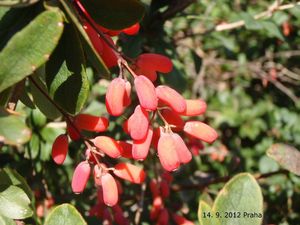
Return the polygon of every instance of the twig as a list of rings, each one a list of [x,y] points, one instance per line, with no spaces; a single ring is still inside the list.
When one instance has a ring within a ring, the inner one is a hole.
[[[172,188],[172,191],[177,192],[182,191],[198,189],[196,190],[202,190],[213,184],[223,183],[226,182],[232,178],[234,176],[223,176],[225,177],[214,178],[200,184],[184,185],[174,185],[170,188]],[[290,173],[286,170],[278,170],[278,171],[261,174],[255,176],[256,179],[258,180],[266,178],[272,176],[280,174],[288,175],[286,174]]]
[[[140,202],[139,202],[137,211],[135,217],[135,223],[136,225],[140,224],[141,215],[143,211],[144,202],[144,198],[146,189],[146,183],[143,183],[141,187],[141,195]]]

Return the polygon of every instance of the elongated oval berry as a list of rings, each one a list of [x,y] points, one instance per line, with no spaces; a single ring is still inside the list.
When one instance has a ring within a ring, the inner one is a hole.
[[[101,57],[107,67],[110,68],[118,65],[118,59],[116,54],[112,48],[104,41],[101,40],[103,45],[103,49],[102,54],[100,54]],[[107,40],[109,41],[111,45],[116,47],[113,41],[110,36],[106,35],[105,35]]]
[[[174,133],[173,132],[173,136],[172,134],[176,147],[176,152],[180,161],[180,163],[186,164],[186,163],[190,162],[192,158],[192,154],[191,153],[187,147],[183,140],[178,134]]]
[[[91,41],[93,46],[100,56],[101,53],[102,55],[103,49],[103,44],[98,34],[89,23],[85,22],[83,25],[84,30],[85,30],[89,37]]]
[[[74,171],[72,179],[72,183],[71,188],[72,186],[72,191],[77,194],[82,193],[84,189],[85,188],[91,172],[91,168],[89,163],[86,161],[81,161],[77,166]]]
[[[149,184],[150,188],[150,189],[152,196],[153,199],[161,194],[160,193],[160,192],[157,180],[155,179],[151,179]]]
[[[124,98],[126,90],[126,83],[124,79],[120,78],[116,78],[112,80],[108,87],[106,94],[106,106],[108,113],[114,116],[118,116],[122,114],[124,110]]]
[[[162,225],[168,225],[169,223],[169,214],[167,209],[165,208],[163,208],[160,212],[157,220],[157,224]]]
[[[109,206],[113,206],[117,204],[118,200],[118,190],[116,182],[114,178],[110,173],[107,173],[103,175],[102,174],[101,179],[103,194],[103,200],[105,204]]]
[[[177,225],[194,225],[194,223],[192,221],[188,220],[184,217],[180,215],[173,213],[172,216],[173,219],[176,224]]]
[[[184,98],[176,91],[168,86],[161,85],[157,87],[156,88],[156,94],[159,99],[160,100],[164,103],[171,107],[175,112],[179,113],[183,113],[186,109],[186,103]]]
[[[161,195],[164,199],[165,198],[169,197],[170,192],[170,188],[169,184],[166,180],[162,180],[160,183],[160,189]]]
[[[147,134],[148,130],[149,124],[148,112],[139,105],[135,108],[135,109],[133,114],[129,117],[127,127],[130,135],[133,140],[141,140],[145,138]]]
[[[117,141],[110,137],[106,136],[99,136],[94,139],[93,140],[94,145],[106,154],[112,158],[117,158],[121,156],[122,152],[122,148],[117,142]]]
[[[152,141],[153,131],[150,127],[145,138],[141,140],[133,140],[132,151],[132,157],[137,160],[144,160],[147,156],[149,152],[151,141]]]
[[[185,132],[193,137],[194,137],[208,143],[212,143],[213,142],[217,139],[218,135],[216,131],[212,128],[206,124],[202,122],[198,121],[188,121],[187,123],[186,121],[184,128],[184,132]]]
[[[155,92],[155,88],[153,84],[149,79],[142,75],[139,76],[138,76],[134,79],[134,83],[138,98],[141,106],[146,109],[151,110],[156,110],[158,102],[158,100]]]
[[[60,134],[55,140],[52,146],[52,159],[53,159],[55,163],[60,165],[64,162],[68,152],[68,136],[64,134]]]
[[[157,71],[163,73],[168,73],[172,71],[173,65],[171,60],[167,57],[163,55],[151,53],[144,53],[146,54],[141,54],[137,59],[137,63],[136,61],[137,66],[144,69],[144,70],[148,70]]]
[[[165,109],[161,110],[161,113],[165,120],[170,124],[176,126],[174,129],[172,126],[172,130],[179,131],[183,129],[185,123],[181,117],[177,113],[172,110],[168,108],[169,109]]]
[[[115,175],[125,180],[138,184],[144,182],[146,175],[143,169],[132,164],[128,163],[119,163],[115,166],[115,170],[113,171]]]
[[[100,117],[87,114],[78,114],[75,118],[74,122],[77,127],[81,129],[91,131],[98,132],[102,132],[106,130],[109,124],[109,123],[108,119],[104,117]]]
[[[186,110],[180,115],[189,116],[198,116],[204,114],[206,112],[207,106],[206,102],[201,99],[187,99],[185,100],[186,104]]]
[[[129,27],[122,30],[122,32],[128,35],[135,35],[139,32],[140,26],[140,24],[138,23],[135,24]]]
[[[162,133],[159,139],[158,144],[157,151],[158,149],[158,155],[163,168],[168,171],[172,171],[177,169],[179,167],[180,163],[176,150],[176,145],[172,134],[168,133]]]

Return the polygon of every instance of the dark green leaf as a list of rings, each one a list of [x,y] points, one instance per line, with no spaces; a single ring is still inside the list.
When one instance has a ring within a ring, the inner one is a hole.
[[[8,168],[5,168],[0,170],[0,183],[1,187],[8,187],[11,185],[17,186],[25,191],[25,192],[32,201],[34,197],[30,187],[29,186],[24,178],[16,171],[12,169]]]
[[[47,118],[54,119],[58,118],[61,114],[60,113],[53,105],[35,85],[30,81],[30,83],[29,81],[32,96],[35,104],[39,109]],[[36,76],[32,77],[39,86],[40,87],[44,90],[43,91],[47,93],[47,90],[45,84]]]
[[[61,2],[65,10],[67,15],[76,27],[79,32],[81,36],[81,39],[83,39],[83,44],[82,42],[85,51],[92,64],[100,75],[103,76],[108,77],[109,73],[109,72],[107,68],[99,55],[93,46],[81,23],[79,21],[78,17],[79,17],[78,13],[74,8],[70,1],[65,0],[61,0]]]
[[[84,54],[81,45],[79,37],[77,32],[72,25],[70,25],[65,27],[63,35],[59,44],[51,56],[49,60],[46,65],[46,81],[49,91],[50,95],[63,109],[71,114],[75,114],[79,112],[82,108],[84,104],[87,99],[89,91],[89,84],[87,76],[85,69],[85,63]]]
[[[28,25],[12,37],[0,54],[0,91],[1,91],[20,81],[29,75],[45,62],[46,62],[52,52],[57,44],[63,29],[63,18],[61,12],[58,10],[53,10],[49,11],[45,11],[38,16]]]
[[[267,155],[278,162],[281,166],[290,171],[300,176],[300,152],[295,148],[289,145],[278,143],[280,144],[275,144],[270,147],[267,152]]]
[[[275,37],[281,39],[279,40],[284,40],[284,38],[279,28],[274,22],[270,21],[262,21],[260,22],[264,28],[268,33],[269,36],[271,37]]]
[[[111,1],[104,0],[92,1],[86,0],[82,0],[81,2],[88,12],[93,19],[100,25],[109,29],[116,30],[120,30],[129,27],[134,24],[140,21],[143,17],[145,9],[143,5],[140,1],[136,0],[126,0],[128,1],[120,0],[109,0]]]
[[[45,223],[45,225],[85,225],[87,224],[82,217],[75,207],[69,204],[63,204],[59,206],[58,206],[52,210],[52,211],[47,217]]]

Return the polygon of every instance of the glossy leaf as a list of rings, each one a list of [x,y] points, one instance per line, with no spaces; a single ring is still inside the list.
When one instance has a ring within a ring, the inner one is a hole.
[[[24,219],[32,216],[33,212],[30,206],[30,200],[26,193],[20,188],[16,186],[12,185],[7,188],[3,190],[4,189],[0,189],[0,214],[9,218],[14,219]]]
[[[239,224],[242,225],[261,225],[262,221],[263,213],[263,199],[261,190],[257,182],[253,176],[248,173],[241,173],[232,178],[223,188],[219,193],[214,203],[213,210],[215,213],[218,212],[223,215],[219,222],[223,225]],[[225,212],[235,212],[237,216],[228,216],[228,218],[225,218]]]
[[[58,10],[52,10],[50,11],[45,11],[38,16],[28,25],[12,37],[0,54],[0,91],[1,91],[20,81],[33,72],[44,63],[45,63],[56,46],[63,30],[63,18],[61,12]]]
[[[63,204],[54,208],[51,212],[47,217],[44,224],[47,225],[85,225],[87,224],[81,215],[74,206],[73,206],[69,204]]]

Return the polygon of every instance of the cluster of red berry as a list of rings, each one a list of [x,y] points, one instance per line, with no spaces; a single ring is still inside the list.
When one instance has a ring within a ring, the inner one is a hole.
[[[112,222],[112,213],[115,221],[120,220],[119,224],[127,224],[126,220],[118,203],[119,195],[122,191],[121,184],[116,177],[138,184],[145,182],[146,174],[142,168],[127,162],[118,162],[114,165],[108,165],[105,161],[105,156],[115,159],[121,157],[137,160],[145,160],[151,147],[156,151],[162,166],[166,171],[175,171],[181,164],[185,164],[191,161],[192,155],[184,140],[196,140],[212,143],[218,136],[215,130],[206,124],[196,120],[186,120],[187,117],[196,117],[206,112],[206,103],[200,99],[186,99],[175,90],[165,85],[153,86],[159,73],[170,73],[173,67],[171,60],[167,57],[162,55],[149,53],[142,54],[135,59],[130,59],[130,66],[122,55],[116,50],[115,45],[110,36],[122,33],[131,35],[137,33],[139,29],[138,24],[121,31],[113,31],[106,29],[95,23],[77,0],[76,4],[84,14],[83,26],[96,50],[108,68],[119,65],[120,71],[119,76],[111,81],[107,90],[105,100],[107,111],[111,116],[121,116],[132,103],[132,92],[135,91],[138,101],[133,112],[128,119],[124,120],[123,127],[124,131],[133,141],[126,141],[116,140],[108,136],[98,136],[92,139],[87,139],[81,135],[81,131],[103,132],[108,129],[109,121],[106,117],[101,117],[85,114],[80,114],[71,119],[67,119],[67,132],[72,140],[83,139],[87,147],[85,160],[79,163],[75,169],[72,180],[72,189],[74,193],[80,193],[84,190],[92,170],[95,184],[98,188],[98,204],[92,208],[90,213]],[[163,199],[169,196],[169,186],[171,182],[171,177],[170,173],[164,173],[161,181],[151,179],[150,186],[153,197],[153,204],[150,217],[159,224],[168,224],[169,213],[163,204]],[[66,134],[59,135],[53,144],[52,155],[54,161],[58,164],[63,164],[68,151],[68,138]],[[177,214],[170,214],[175,222],[188,220]],[[124,68],[132,75],[132,80],[123,73]],[[108,210],[105,205],[112,207],[112,211]]]

